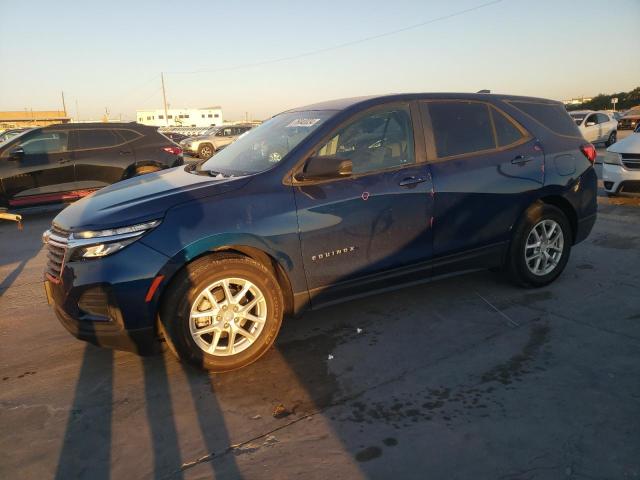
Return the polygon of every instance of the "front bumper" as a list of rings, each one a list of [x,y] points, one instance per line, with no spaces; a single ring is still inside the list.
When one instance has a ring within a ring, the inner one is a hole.
[[[603,181],[605,190],[610,193],[640,193],[640,169],[628,169],[621,165],[603,163]]]
[[[64,327],[77,338],[101,346],[147,354],[156,353],[159,348],[156,329],[156,317],[160,294],[160,289],[146,302],[146,298],[153,280],[168,263],[167,257],[137,241],[111,256],[93,260],[66,263],[58,279],[46,274],[45,283],[48,299],[53,306],[56,315]]]

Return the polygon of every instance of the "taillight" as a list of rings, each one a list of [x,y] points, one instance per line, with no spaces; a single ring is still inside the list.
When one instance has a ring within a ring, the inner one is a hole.
[[[584,144],[579,147],[581,151],[589,161],[592,164],[594,164],[597,156],[597,152],[595,147],[591,144],[590,143],[588,144]]]
[[[162,148],[164,151],[173,155],[181,155],[183,154],[183,150],[180,147],[176,146],[166,146]]]

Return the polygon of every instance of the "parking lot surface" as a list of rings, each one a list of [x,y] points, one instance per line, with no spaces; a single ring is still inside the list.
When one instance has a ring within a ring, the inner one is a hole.
[[[565,272],[553,285],[531,291],[512,286],[497,273],[476,272],[334,306],[285,321],[279,340],[267,355],[249,367],[223,375],[206,374],[179,363],[169,354],[147,357],[97,348],[70,337],[46,304],[41,280],[45,257],[40,238],[56,212],[30,213],[21,232],[7,222],[0,229],[0,478],[323,478],[496,478],[507,479],[560,478],[640,478],[640,198],[609,198],[601,196],[599,217],[591,237],[574,249]]]

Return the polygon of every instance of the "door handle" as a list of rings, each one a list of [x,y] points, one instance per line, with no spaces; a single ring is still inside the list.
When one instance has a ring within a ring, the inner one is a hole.
[[[399,182],[399,186],[410,186],[418,184],[427,181],[426,177],[417,176],[419,177],[411,176],[413,177],[407,177],[402,180]]]
[[[119,155],[128,155],[132,153],[131,151],[121,151],[123,150],[119,151]]]
[[[57,162],[60,164],[63,164],[68,163],[72,161],[72,159],[61,159]]]
[[[523,164],[531,161],[535,159],[531,156],[528,157],[524,155],[518,155],[512,159],[511,162],[513,164]]]

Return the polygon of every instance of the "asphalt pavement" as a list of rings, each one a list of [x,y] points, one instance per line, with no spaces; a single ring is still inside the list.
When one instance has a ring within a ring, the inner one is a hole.
[[[591,237],[574,248],[565,272],[554,284],[534,291],[514,287],[495,272],[476,272],[338,305],[285,321],[279,340],[264,358],[243,370],[221,375],[208,374],[179,363],[169,354],[147,357],[97,348],[72,338],[57,321],[45,300],[41,279],[46,256],[39,239],[55,212],[27,214],[23,232],[8,222],[0,226],[0,479],[213,478],[425,478],[442,479],[640,478],[640,199],[631,197],[609,199],[601,195],[599,217]]]

